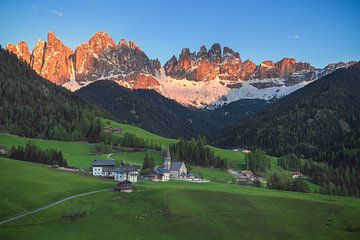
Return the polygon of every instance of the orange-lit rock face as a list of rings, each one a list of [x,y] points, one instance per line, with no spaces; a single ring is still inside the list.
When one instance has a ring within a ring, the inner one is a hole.
[[[33,50],[31,58],[31,66],[37,73],[41,75],[41,71],[43,63],[44,58],[45,42],[39,39],[36,45]]]
[[[30,54],[28,46],[26,42],[22,41],[17,45],[15,44],[7,44],[6,49],[10,52],[14,54],[20,59],[24,60],[26,63],[30,64]]]
[[[241,60],[239,54],[226,47],[224,49],[224,55],[222,55],[220,44],[214,44],[208,51],[203,45],[197,53],[190,53],[189,48],[184,48],[181,53],[178,61],[174,55],[164,66],[165,73],[170,76],[177,79],[184,79],[199,81],[209,81],[219,77],[220,79],[235,80],[239,80],[239,72],[241,64]]]
[[[133,88],[136,89],[151,89],[155,88],[160,85],[157,79],[151,75],[137,74],[133,77],[134,81]]]
[[[48,36],[48,40],[45,46],[45,49],[43,57],[43,64],[41,70],[41,75],[45,78],[59,85],[69,81],[74,77],[73,72],[73,64],[71,58],[73,51],[62,43],[55,35],[53,32],[49,32]]]
[[[240,71],[240,79],[247,80],[251,79],[252,78],[256,68],[256,64],[249,60],[246,60],[242,65]]]
[[[235,52],[231,49],[227,47],[224,47],[222,61],[220,67],[220,73],[219,78],[225,80],[238,81],[240,78],[240,72],[242,64],[239,53]]]
[[[275,66],[279,77],[283,77],[291,73],[295,72],[295,70],[296,60],[293,58],[283,58],[283,59],[276,63]]]

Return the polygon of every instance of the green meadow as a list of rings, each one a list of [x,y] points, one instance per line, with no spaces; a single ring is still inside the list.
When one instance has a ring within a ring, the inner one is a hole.
[[[109,239],[182,239],[186,238],[197,239],[360,239],[360,200],[353,198],[275,191],[259,188],[241,186],[233,184],[210,183],[204,184],[173,181],[165,183],[155,183],[146,181],[136,184],[134,193],[121,193],[110,191],[75,198],[45,210],[0,226],[0,239]],[[35,208],[43,204],[58,200],[73,193],[89,190],[108,188],[116,184],[111,181],[105,181],[52,169],[42,165],[11,160],[0,158],[1,169],[16,170],[21,175],[25,174],[24,178],[17,178],[3,170],[3,174],[0,191],[1,196],[6,196],[7,201],[1,205],[1,210],[6,209],[6,213],[2,213],[0,219],[5,219],[9,216]],[[6,188],[11,181],[12,189]],[[30,180],[25,180],[27,175]]]
[[[30,141],[44,149],[52,149],[61,150],[69,165],[81,168],[89,168],[93,159],[106,159],[108,154],[95,154],[95,145],[84,142],[68,142],[52,140],[37,139],[33,139],[6,134],[0,134],[0,144],[4,144],[9,150],[12,146],[25,145],[29,141]],[[142,138],[162,144],[162,151],[166,150],[170,144],[174,144],[178,140],[161,137],[140,128],[131,125],[118,123],[107,119],[102,119],[103,126],[110,126],[123,129],[126,132],[132,133]],[[124,151],[119,153],[115,153],[110,157],[120,161],[124,161],[129,163],[142,164],[144,158],[147,152],[140,152]],[[236,167],[238,163],[243,163],[245,155],[241,152],[237,152],[213,147],[211,147],[218,156],[226,158],[231,162],[235,162]],[[153,157],[159,166],[162,162],[162,152],[156,152],[150,151],[149,155]]]

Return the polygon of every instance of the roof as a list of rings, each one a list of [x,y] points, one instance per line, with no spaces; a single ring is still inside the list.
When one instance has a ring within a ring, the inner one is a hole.
[[[115,166],[115,160],[95,160],[92,162],[92,166]]]
[[[163,168],[156,168],[154,171],[155,174],[160,174],[169,173],[169,171],[167,169]]]
[[[115,169],[114,172],[121,174],[121,173],[130,172],[138,171],[137,167],[132,165],[127,165],[129,166],[123,166]]]
[[[131,184],[132,186],[132,182],[128,180],[123,180],[125,181],[122,181],[117,184],[118,186],[126,184]]]
[[[171,162],[170,171],[179,171],[183,163],[184,162]]]

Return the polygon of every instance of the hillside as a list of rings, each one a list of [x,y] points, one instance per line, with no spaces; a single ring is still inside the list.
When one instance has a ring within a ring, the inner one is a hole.
[[[218,130],[232,123],[236,122],[243,117],[253,114],[260,111],[269,106],[268,102],[261,100],[241,100],[214,110],[197,109],[184,107],[175,101],[167,98],[152,90],[130,90],[111,81],[97,81],[75,92],[81,98],[104,109],[113,115],[118,121],[135,125],[139,127],[165,137],[177,138],[182,137],[187,139],[201,135],[209,137]]]
[[[217,146],[236,147],[242,146],[252,148],[261,147],[270,154],[279,155],[286,153],[293,152],[306,157],[329,162],[338,165],[359,166],[360,130],[360,62],[346,69],[341,69],[320,79],[313,83],[280,100],[263,112],[248,118],[220,132],[214,142]]]
[[[86,140],[92,142],[96,141],[99,135],[101,126],[98,116],[108,116],[108,115],[77,97],[67,90],[57,86],[36,74],[24,61],[19,61],[17,57],[2,49],[0,49],[0,120],[0,132],[6,132],[23,136],[67,140]]]
[[[257,188],[226,184],[198,184],[173,181],[165,183],[142,182],[135,185],[136,191],[130,194],[118,193],[111,191],[93,194],[69,200],[60,204],[1,226],[0,231],[0,239],[91,239],[98,234],[105,238],[154,239],[182,239],[186,234],[195,239],[237,239],[241,238],[262,239],[355,239],[359,238],[360,210],[359,200],[349,198],[275,191]],[[0,158],[0,172],[3,177],[2,186],[12,185],[11,191],[6,187],[0,187],[0,196],[7,196],[1,204],[7,211],[0,214],[0,221],[75,194],[94,190],[111,188],[116,184],[109,181],[104,181],[71,173],[65,173],[42,165]],[[19,173],[14,176],[13,171]]]

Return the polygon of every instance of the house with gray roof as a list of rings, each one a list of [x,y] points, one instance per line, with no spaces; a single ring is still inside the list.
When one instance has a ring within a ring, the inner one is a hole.
[[[169,150],[167,150],[167,151],[164,158],[164,168],[168,170],[170,174],[170,178],[186,178],[187,176],[187,168],[184,162],[180,162],[178,161],[172,162],[171,157]]]
[[[92,163],[92,173],[94,176],[111,177],[113,176],[113,171],[115,167],[115,160],[94,160]]]
[[[139,170],[137,166],[131,165],[126,165],[115,169],[113,172],[114,180],[122,182],[123,181],[129,181],[133,183],[137,182],[139,177]]]

